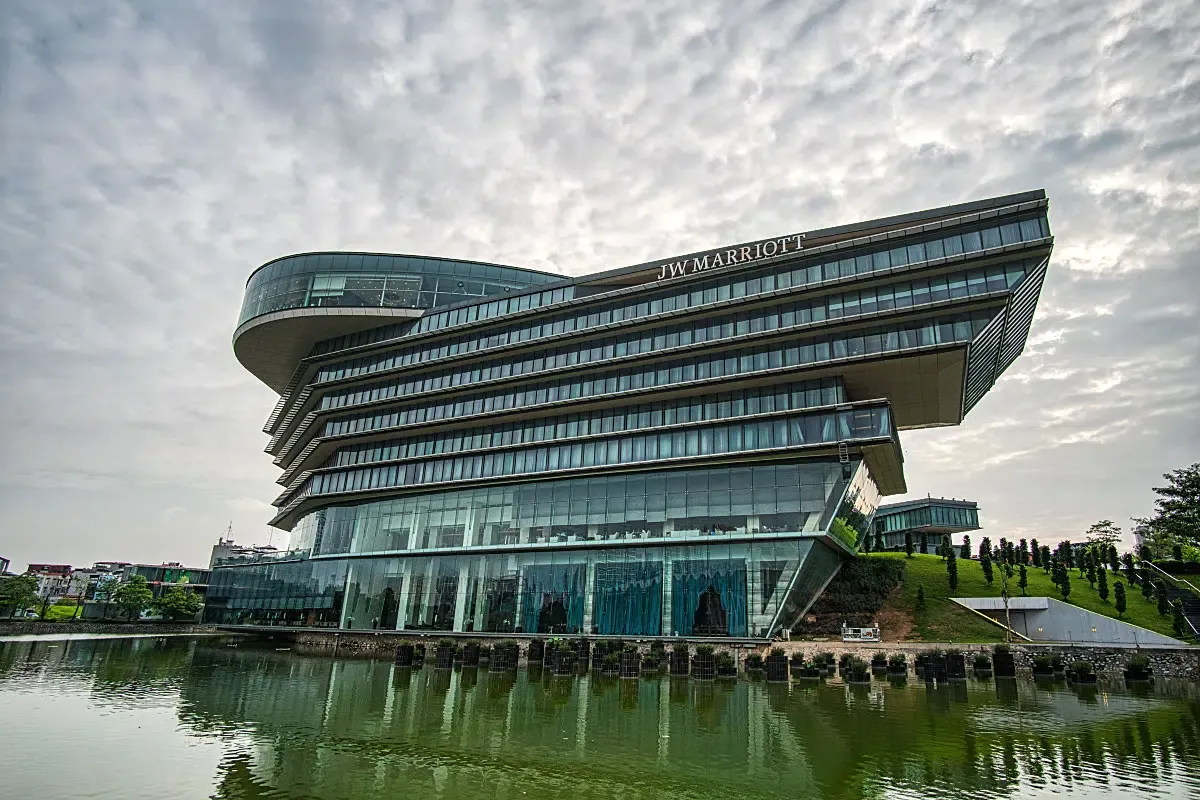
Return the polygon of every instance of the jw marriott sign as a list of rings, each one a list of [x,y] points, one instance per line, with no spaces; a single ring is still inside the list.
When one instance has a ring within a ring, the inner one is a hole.
[[[732,248],[715,250],[661,265],[655,280],[661,280],[706,271],[710,269],[751,262],[800,250],[803,246],[804,234],[796,234],[790,236],[762,241],[749,245]]]

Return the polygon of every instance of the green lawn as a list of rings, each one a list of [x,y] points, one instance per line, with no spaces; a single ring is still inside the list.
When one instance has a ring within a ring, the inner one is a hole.
[[[876,553],[867,557],[902,559],[906,565],[905,579],[899,594],[887,607],[911,613],[914,621],[913,636],[924,641],[985,642],[1002,639],[1002,630],[947,599],[951,596],[966,597],[1000,597],[999,565],[994,566],[995,579],[990,586],[985,582],[979,561],[958,559],[959,584],[956,592],[950,593],[945,563],[940,557],[932,555],[916,555],[906,560],[903,553]],[[1173,637],[1171,616],[1159,616],[1154,603],[1145,600],[1139,587],[1126,585],[1127,608],[1122,620]],[[1110,571],[1108,575],[1110,594],[1108,602],[1101,601],[1098,594],[1076,570],[1071,571],[1072,590],[1068,602],[1086,610],[1116,618],[1112,591],[1118,576]],[[1028,585],[1026,592],[1029,596],[1046,596],[1061,600],[1061,595],[1041,568],[1027,567]],[[925,610],[916,611],[917,585],[924,586]],[[1013,596],[1020,595],[1015,571],[1009,587]]]

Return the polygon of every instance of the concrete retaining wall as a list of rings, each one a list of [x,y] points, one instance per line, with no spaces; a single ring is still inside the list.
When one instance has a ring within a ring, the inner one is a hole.
[[[145,622],[134,623],[73,621],[69,622],[51,622],[38,620],[0,619],[0,636],[11,635],[98,634],[167,634],[190,633],[200,634],[216,632],[216,627],[189,623]]]

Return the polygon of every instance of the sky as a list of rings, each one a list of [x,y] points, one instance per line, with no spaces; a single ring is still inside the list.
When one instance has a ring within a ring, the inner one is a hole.
[[[17,570],[30,561],[85,565],[97,560],[207,564],[210,547],[230,526],[238,542],[284,542],[268,528],[276,476],[261,428],[277,398],[236,363],[230,344],[246,278],[257,265],[284,254],[314,250],[366,250],[476,259],[575,275],[713,247],[1037,188],[1048,191],[1055,251],[1025,353],[959,427],[901,433],[910,491],[978,500],[987,536],[1079,539],[1093,521],[1149,515],[1162,473],[1200,460],[1200,20],[1191,2],[968,2],[889,0],[846,2],[405,2],[5,0],[0,26],[0,549]]]

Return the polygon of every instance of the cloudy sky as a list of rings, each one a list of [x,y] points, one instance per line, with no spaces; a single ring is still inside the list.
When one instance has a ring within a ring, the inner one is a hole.
[[[209,547],[231,522],[238,541],[266,541],[276,476],[260,430],[275,396],[239,367],[229,345],[245,279],[256,265],[292,251],[346,249],[444,255],[578,274],[713,246],[1040,187],[1049,192],[1056,250],[1027,350],[960,428],[905,433],[908,481],[913,493],[976,498],[991,536],[1078,537],[1092,520],[1146,515],[1159,474],[1200,459],[1200,16],[1190,2],[713,2],[709,0],[575,3],[429,2],[143,2],[7,0],[0,18],[0,323],[0,554],[15,562],[207,561]]]

